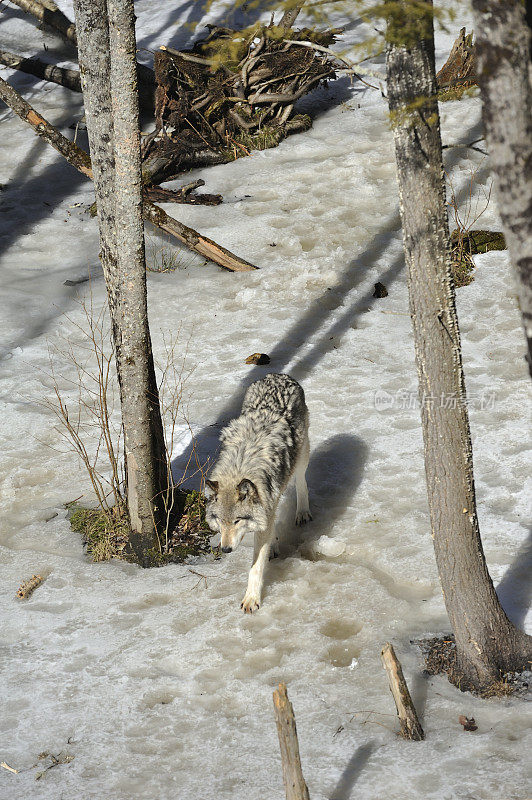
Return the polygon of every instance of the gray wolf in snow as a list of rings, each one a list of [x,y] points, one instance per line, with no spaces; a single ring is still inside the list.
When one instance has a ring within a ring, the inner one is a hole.
[[[221,435],[221,452],[209,479],[206,483],[206,519],[212,531],[221,533],[221,550],[227,554],[237,547],[246,533],[254,533],[254,551],[247,589],[241,605],[245,613],[252,613],[260,607],[264,569],[269,558],[276,555],[275,515],[278,503],[291,477],[295,477],[297,499],[296,524],[301,525],[312,519],[309,509],[307,485],[305,475],[309,459],[308,413],[303,390],[296,380],[285,374],[268,374],[265,378],[253,383],[246,391],[240,416],[230,422]]]

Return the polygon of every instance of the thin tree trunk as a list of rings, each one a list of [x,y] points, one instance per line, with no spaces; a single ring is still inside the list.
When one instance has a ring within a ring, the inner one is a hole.
[[[36,58],[27,58],[4,50],[0,50],[0,63],[13,69],[18,70],[36,77],[65,87],[77,92],[81,92],[81,84],[79,71],[67,68],[62,68],[52,64],[48,64]]]
[[[232,271],[248,271],[258,268],[200,233],[171,217],[161,208],[146,200],[144,204],[144,218],[184,244],[191,250],[221,266]],[[93,179],[93,171],[89,155],[66,137],[39,114],[5,81],[0,76],[0,98],[24,121],[31,125],[33,129],[73,166],[89,178]],[[105,147],[102,155],[105,159]]]
[[[141,564],[150,564],[149,551],[157,548],[156,527],[163,503],[156,500],[166,487],[166,463],[159,403],[147,317],[147,304],[142,215],[142,191],[140,169],[140,140],[138,124],[138,101],[132,7],[114,8],[110,25],[105,0],[74,0],[78,34],[79,58],[100,228],[101,259],[106,282],[120,389],[126,463],[128,509],[132,533],[129,541]]]
[[[439,118],[436,94],[432,13],[407,15],[407,4],[390,4],[387,57],[387,82],[390,113],[394,134],[405,257],[407,264],[410,302],[419,384],[428,496],[436,559],[447,610],[455,636],[459,666],[467,682],[477,689],[492,682],[505,672],[522,669],[532,652],[532,641],[509,621],[500,605],[487,569],[480,536],[476,508],[471,443],[461,355],[460,339],[450,267],[450,247],[444,188]]]
[[[286,10],[283,15],[279,23],[279,27],[287,29],[291,28],[295,22],[300,12],[304,5],[304,2],[300,2]]]
[[[120,353],[123,401],[122,412],[125,436],[129,515],[132,528],[139,540],[132,539],[133,550],[141,555],[154,540],[154,524],[162,520],[163,506],[161,492],[167,488],[168,475],[158,390],[155,374],[148,320],[139,119],[134,6],[132,0],[107,0],[111,59],[111,89],[113,113],[115,170],[114,179],[118,288],[120,292]]]
[[[473,0],[473,16],[475,25],[478,81],[481,91],[485,132],[500,214],[510,257],[515,269],[520,304],[528,350],[528,365],[532,377],[532,87],[529,76],[530,44],[531,31],[527,24],[524,4],[518,0]]]

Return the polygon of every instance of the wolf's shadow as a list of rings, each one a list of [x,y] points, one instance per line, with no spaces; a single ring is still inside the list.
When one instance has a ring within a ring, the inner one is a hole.
[[[321,443],[315,450],[311,450],[311,456],[306,475],[309,489],[310,508],[313,518],[311,522],[301,527],[296,527],[294,523],[295,509],[295,489],[288,490],[279,510],[277,520],[277,534],[279,538],[281,559],[293,554],[303,543],[308,544],[319,539],[323,534],[329,535],[334,522],[345,510],[361,482],[368,452],[366,444],[359,438],[350,434],[338,434]]]

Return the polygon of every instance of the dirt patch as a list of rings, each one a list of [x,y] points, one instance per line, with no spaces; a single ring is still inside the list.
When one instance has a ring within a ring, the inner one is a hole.
[[[462,691],[469,691],[485,699],[493,697],[505,697],[516,693],[523,694],[527,693],[529,688],[528,677],[529,673],[511,673],[501,676],[500,680],[495,681],[487,688],[480,692],[476,691],[472,684],[465,680],[457,665],[457,656],[455,640],[453,635],[415,640],[413,643],[420,647],[425,660],[425,674],[434,675],[446,673],[450,682]]]
[[[196,491],[185,492],[176,489],[174,495],[175,510],[167,532],[160,534],[160,547],[157,551],[149,553],[149,562],[154,566],[161,566],[167,563],[184,561],[190,557],[212,553],[216,555],[210,544],[212,534],[205,520],[205,501],[203,495]],[[126,514],[123,510],[119,513],[113,508],[109,513],[100,508],[90,509],[73,503],[69,508],[70,522],[72,530],[80,534],[88,556],[95,562],[107,561],[114,558],[137,562],[129,547],[129,527]]]

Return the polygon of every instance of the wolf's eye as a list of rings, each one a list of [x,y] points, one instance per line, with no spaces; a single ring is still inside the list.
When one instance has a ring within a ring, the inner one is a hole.
[[[244,516],[235,519],[233,524],[236,524],[241,521],[248,520],[251,518],[248,516]]]

